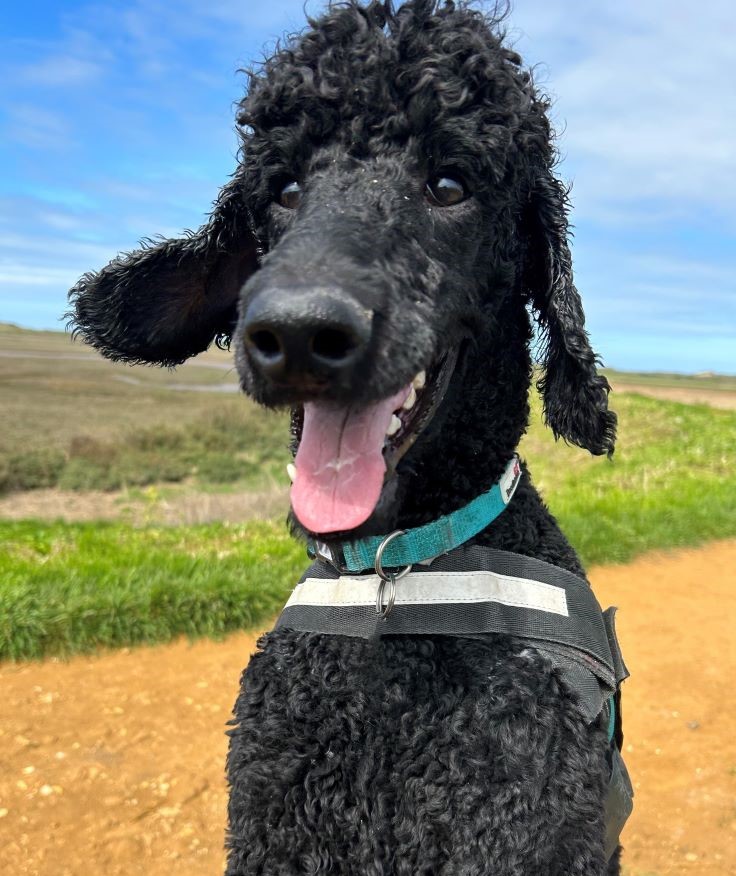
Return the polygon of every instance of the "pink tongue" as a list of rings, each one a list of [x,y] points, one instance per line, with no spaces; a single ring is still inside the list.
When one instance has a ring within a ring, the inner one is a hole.
[[[295,460],[296,478],[291,491],[291,502],[294,513],[303,526],[314,533],[325,533],[353,529],[369,518],[379,500],[386,468],[382,452],[385,437],[393,414],[408,396],[408,386],[392,397],[358,410],[317,402],[305,404],[302,437]]]

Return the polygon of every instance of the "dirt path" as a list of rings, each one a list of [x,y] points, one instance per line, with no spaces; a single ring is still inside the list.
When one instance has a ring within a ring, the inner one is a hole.
[[[158,495],[155,487],[142,494],[140,490],[115,492],[97,491],[75,491],[52,488],[29,490],[0,497],[0,519],[18,520],[35,519],[54,521],[82,522],[106,520],[127,522],[137,525],[160,523],[171,525],[186,525],[226,520],[235,523],[256,519],[285,519],[289,505],[288,487],[284,485],[261,491],[240,491],[229,493],[211,493],[186,485],[168,485],[166,496]]]
[[[224,730],[242,669],[255,645],[255,637],[241,634],[220,643],[204,642],[120,651],[94,658],[0,667],[0,857],[8,873],[59,876],[135,874],[191,876],[222,873],[222,844],[226,799],[223,772],[226,744]],[[625,833],[627,876],[670,876],[676,874],[731,876],[736,872],[736,727],[734,722],[733,689],[736,667],[733,627],[736,616],[736,541],[695,551],[647,557],[631,565],[593,570],[592,577],[602,604],[619,604],[619,633],[633,675],[624,692],[627,761],[636,785],[636,811]]]
[[[674,401],[689,404],[705,404],[709,406],[726,410],[736,410],[736,392],[728,390],[691,387],[675,387],[617,382],[613,388],[615,393],[625,394],[633,393],[667,401]]]

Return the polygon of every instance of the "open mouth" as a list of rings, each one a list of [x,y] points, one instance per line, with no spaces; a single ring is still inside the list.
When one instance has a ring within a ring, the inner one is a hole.
[[[363,524],[372,514],[379,500],[384,483],[394,472],[397,464],[430,422],[443,398],[455,367],[457,352],[444,354],[428,371],[422,371],[396,393],[373,404],[355,408],[325,401],[305,402],[298,450],[290,473],[293,483],[291,494],[292,509],[300,523],[313,534],[324,534],[351,530]]]

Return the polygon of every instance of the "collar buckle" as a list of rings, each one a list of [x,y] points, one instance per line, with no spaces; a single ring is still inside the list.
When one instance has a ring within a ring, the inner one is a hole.
[[[321,560],[329,564],[341,575],[348,575],[352,574],[345,561],[341,546],[338,544],[330,545],[320,540],[310,540],[308,547],[309,554],[312,558]]]

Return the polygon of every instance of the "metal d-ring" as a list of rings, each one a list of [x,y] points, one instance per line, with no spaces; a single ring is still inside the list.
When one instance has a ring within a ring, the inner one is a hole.
[[[397,537],[404,534],[404,530],[397,530],[385,537],[377,549],[374,566],[376,573],[381,579],[377,590],[376,603],[376,611],[380,618],[385,619],[389,616],[394,607],[396,594],[396,581],[402,578],[411,571],[412,565],[408,565],[398,572],[388,572],[383,568],[382,559],[386,547]],[[390,584],[388,599],[385,607],[383,602],[386,583]]]

